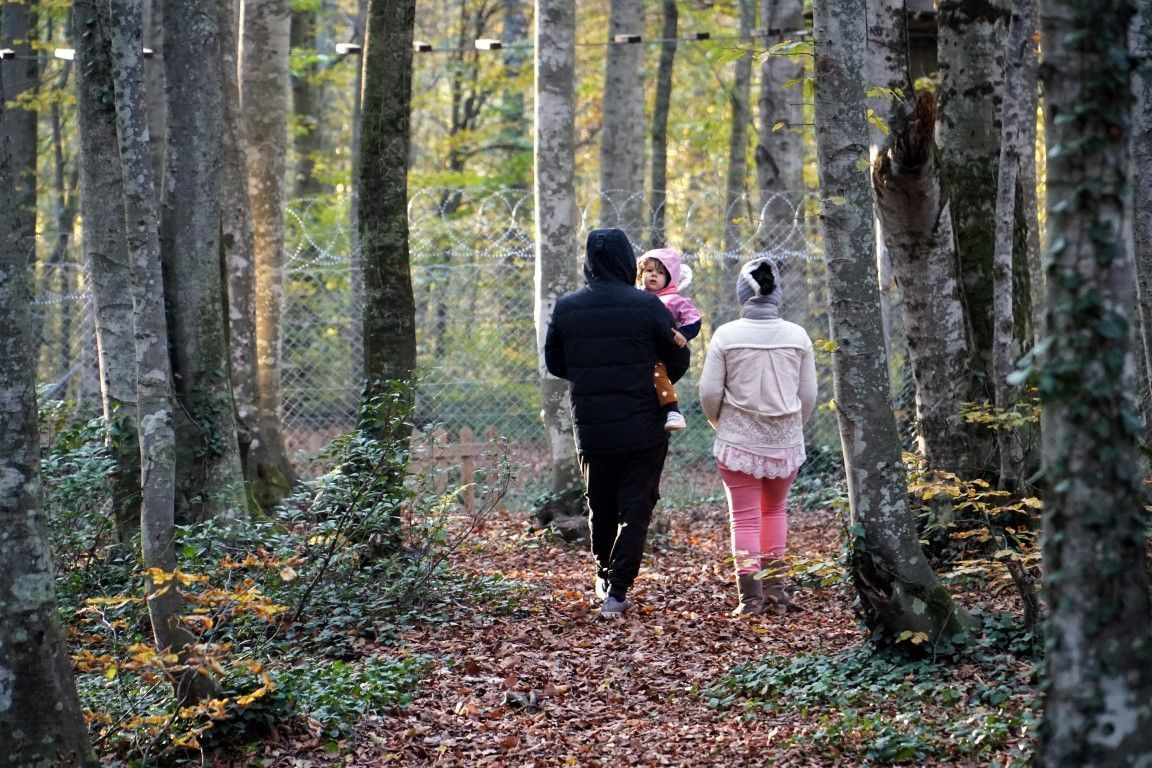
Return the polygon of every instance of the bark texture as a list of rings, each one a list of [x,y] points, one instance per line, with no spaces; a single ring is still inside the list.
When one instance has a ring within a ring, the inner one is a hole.
[[[1129,4],[1123,0],[1045,2],[1041,16],[1044,44],[1042,72],[1049,153],[1047,180],[1047,293],[1045,353],[1037,384],[1044,404],[1043,453],[1049,482],[1043,518],[1043,550],[1047,606],[1047,690],[1034,764],[1043,768],[1133,766],[1146,763],[1152,750],[1152,619],[1146,563],[1146,515],[1138,462],[1138,425],[1131,394],[1129,314],[1133,300],[1133,266],[1123,243],[1128,184],[1130,91],[1129,71],[1116,63],[1126,60]]]
[[[667,143],[668,121],[671,102],[678,22],[678,13],[675,0],[663,0],[662,5],[663,16],[662,37],[665,41],[661,45],[655,88],[653,111],[651,121],[651,174],[649,212],[649,248],[656,248],[665,246],[665,213],[667,181]]]
[[[17,99],[35,96],[40,76],[40,66],[36,54],[36,16],[32,2],[1,2],[0,7],[0,48],[11,48],[22,58],[3,60],[4,75],[0,85],[0,99],[9,106],[0,113],[0,134],[7,136],[10,167],[10,185],[4,193],[9,196],[14,229],[10,246],[23,251],[24,256],[34,259],[36,251],[37,181],[37,111],[30,105],[12,106]],[[32,339],[33,343],[39,348],[39,339]]]
[[[365,376],[370,397],[384,382],[411,379],[415,366],[415,309],[409,262],[407,207],[407,168],[409,153],[412,69],[412,46],[416,0],[393,2],[374,0],[368,4],[364,59],[361,124],[359,227],[364,279],[364,344]]]
[[[221,242],[227,289],[229,341],[232,389],[240,457],[245,479],[253,489],[252,497],[261,497],[259,464],[253,447],[265,444],[261,432],[256,348],[254,238],[244,154],[245,126],[241,115],[238,66],[238,22],[234,0],[215,0],[220,40],[223,111],[224,118],[219,131],[222,144],[223,161],[218,171],[218,197],[221,208]]]
[[[616,34],[643,35],[644,13],[643,0],[610,0],[610,16],[602,109],[602,124],[600,156],[601,227],[621,227],[634,241],[642,237],[644,230],[644,198],[643,193],[645,134],[643,73],[644,49],[642,44],[612,42]]]
[[[33,347],[28,338],[32,281],[29,254],[24,244],[18,195],[0,196],[0,735],[0,768],[24,768],[28,766],[97,766],[82,715],[55,596],[54,575],[45,517],[42,510]],[[14,168],[9,149],[11,136],[0,131],[0,189],[12,189]],[[0,61],[0,86],[2,90],[11,60]],[[0,126],[8,110],[0,99]]]
[[[1145,430],[1143,438],[1146,447],[1152,447],[1152,381],[1152,139],[1152,70],[1152,10],[1146,5],[1137,8],[1130,35],[1132,54],[1137,66],[1132,76],[1132,132],[1131,137],[1132,240],[1139,305],[1143,368],[1138,372],[1143,378],[1142,390],[1145,394]]]
[[[873,164],[872,181],[876,210],[896,283],[901,288],[902,306],[916,391],[917,433],[918,447],[929,467],[964,474],[974,465],[960,411],[970,391],[966,367],[969,353],[965,317],[955,259],[953,228],[948,202],[943,198],[935,158],[934,128],[936,120],[935,94],[923,92],[916,96],[915,108]]]
[[[1017,399],[1017,389],[1007,381],[1019,352],[1014,304],[1014,264],[1017,185],[1023,158],[1034,153],[1035,133],[1035,96],[1025,96],[1031,91],[1034,95],[1037,87],[1036,0],[1014,0],[1005,49],[1007,93],[1013,97],[1003,100],[999,167],[995,206],[995,247],[993,269],[993,303],[994,331],[992,368],[995,405],[1002,410],[1012,409]],[[1014,428],[997,429],[1001,487],[1016,490],[1022,482],[1024,458],[1019,432]],[[1026,262],[1027,254],[1020,254],[1021,260]],[[1022,324],[1027,325],[1028,318],[1021,318]]]
[[[996,177],[999,154],[1000,129],[996,122],[1001,110],[1004,75],[1004,44],[1011,0],[940,0],[938,7],[938,37],[939,105],[937,139],[940,149],[940,167],[947,189],[956,236],[964,297],[973,331],[972,348],[975,371],[982,380],[989,381],[993,328],[992,299]]]
[[[888,368],[882,329],[875,263],[872,257],[872,205],[867,178],[858,168],[869,152],[864,103],[865,0],[817,0],[814,4],[816,146],[819,161],[820,213],[828,278],[830,329],[836,348],[834,355],[834,384],[853,526],[853,576],[862,599],[874,617],[894,638],[904,631],[924,633],[930,638],[949,638],[964,627],[958,610],[923,556],[907,501],[906,475],[889,398]]]
[[[152,163],[148,145],[147,89],[141,52],[142,0],[107,0],[111,20],[111,53],[115,74],[115,106],[119,155],[124,179],[123,212],[131,270],[131,294],[134,311],[134,356],[140,429],[141,555],[144,568],[173,573],[177,566],[175,554],[175,438],[172,422],[172,388],[158,231],[159,222]],[[198,639],[181,624],[182,599],[178,589],[147,579],[149,617],[158,650],[175,652],[186,661],[189,647]],[[198,672],[189,672],[175,683],[177,699],[186,703],[214,696],[213,681]]]
[[[197,0],[165,0],[166,47],[164,61],[168,90],[169,151],[162,217],[161,242],[176,394],[181,406],[177,413],[177,520],[217,519],[226,525],[243,525],[248,516],[230,382],[225,290],[222,275],[221,215],[218,172],[223,162],[221,132],[224,119],[219,18]]]
[[[241,113],[244,117],[245,154],[253,231],[254,296],[258,407],[260,438],[250,446],[249,462],[257,468],[253,491],[262,507],[269,508],[290,491],[294,473],[283,441],[280,415],[282,358],[281,317],[283,308],[286,169],[288,131],[289,67],[291,12],[289,0],[243,0],[240,58],[241,86]]]
[[[568,382],[553,376],[546,371],[543,355],[545,334],[556,300],[577,286],[578,223],[574,184],[574,144],[575,0],[540,0],[536,9],[535,80],[535,184],[536,246],[534,315],[537,334],[538,371],[540,378],[543,422],[548,441],[552,466],[551,492],[555,499],[568,498],[568,506],[558,511],[561,516],[580,514],[583,506],[571,497],[572,489],[581,487],[572,434],[573,423]]]
[[[91,286],[100,374],[103,415],[111,429],[108,444],[116,463],[112,483],[112,520],[121,546],[128,546],[139,529],[140,497],[134,333],[131,295],[123,289],[131,279],[123,213],[123,184],[118,154],[110,30],[112,23],[106,1],[75,0],[72,15],[77,71],[77,106],[80,141],[79,158],[85,263]]]
[[[783,55],[763,56],[760,68],[761,79],[758,100],[759,125],[754,156],[762,216],[766,213],[772,194],[787,192],[798,195],[804,191],[803,172],[804,149],[802,140],[804,119],[801,90],[797,85],[804,76],[804,66],[797,58]],[[771,35],[779,34],[795,40],[804,28],[802,0],[760,0],[760,19]],[[758,246],[762,249],[769,244],[763,243]]]
[[[754,0],[739,0],[739,36],[744,52],[735,62],[733,82],[729,94],[729,106],[730,112],[728,157],[725,188],[725,218],[724,243],[726,260],[736,261],[741,248],[741,220],[748,215],[745,199],[748,165],[749,126],[751,122],[750,100],[752,63],[751,34],[755,21],[756,8]],[[734,272],[724,281],[729,285],[735,282]],[[718,323],[732,318],[717,318]]]

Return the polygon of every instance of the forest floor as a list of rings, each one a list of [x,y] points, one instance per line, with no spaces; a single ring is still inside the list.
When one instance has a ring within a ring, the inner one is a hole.
[[[452,558],[457,572],[500,577],[523,583],[516,606],[454,603],[443,618],[414,626],[380,654],[421,654],[433,659],[410,706],[363,719],[355,736],[335,750],[320,737],[284,736],[249,753],[247,764],[271,768],[340,765],[367,766],[713,766],[766,765],[796,767],[872,765],[855,750],[807,737],[827,715],[790,708],[710,707],[708,688],[738,664],[773,656],[832,655],[866,640],[851,608],[851,593],[843,586],[804,586],[796,594],[807,610],[785,616],[731,617],[736,595],[729,572],[726,523],[720,507],[657,513],[649,553],[631,595],[634,605],[625,619],[601,619],[593,593],[593,570],[586,550],[530,528],[524,510],[500,510]],[[828,511],[799,511],[792,520],[790,548],[795,554],[835,562],[841,545],[842,523]],[[917,766],[1018,764],[1019,743],[1010,761],[1008,746],[968,759],[900,761]]]

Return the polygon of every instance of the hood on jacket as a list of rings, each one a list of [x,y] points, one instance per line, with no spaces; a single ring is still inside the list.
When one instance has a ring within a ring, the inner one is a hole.
[[[610,228],[592,230],[587,237],[584,270],[586,280],[590,283],[594,281],[620,282],[632,285],[635,279],[635,252],[631,243],[626,234],[620,229]]]
[[[671,248],[660,248],[646,251],[638,260],[641,267],[646,259],[655,259],[663,265],[669,276],[669,281],[664,291],[681,287],[682,273],[681,256],[679,252]]]

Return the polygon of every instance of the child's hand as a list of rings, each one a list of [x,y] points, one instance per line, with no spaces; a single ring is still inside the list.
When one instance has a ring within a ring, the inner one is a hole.
[[[673,329],[674,339],[675,342],[678,347],[683,348],[687,346],[688,342],[686,338],[677,330]]]

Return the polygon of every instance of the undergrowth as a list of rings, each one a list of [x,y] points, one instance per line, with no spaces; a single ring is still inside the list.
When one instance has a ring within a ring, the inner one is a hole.
[[[929,761],[976,761],[991,755],[1011,755],[1008,765],[1022,768],[1030,762],[1032,736],[1039,718],[1033,677],[1040,660],[1032,638],[1010,614],[976,614],[982,625],[966,648],[947,658],[912,660],[902,654],[866,643],[830,655],[770,656],[737,667],[700,694],[712,708],[736,710],[749,718],[785,714],[804,725],[790,736],[792,743],[817,745],[821,750],[853,760],[858,765],[914,765]]]
[[[182,624],[195,634],[197,644],[186,660],[155,651],[144,598],[145,577],[136,548],[127,553],[114,540],[99,503],[110,463],[99,420],[78,419],[63,406],[46,409],[44,471],[47,509],[59,571],[58,595],[73,654],[77,684],[98,753],[106,766],[198,765],[216,748],[233,749],[278,729],[305,729],[330,742],[351,738],[360,717],[408,705],[430,660],[405,653],[397,636],[409,623],[438,620],[442,605],[463,601],[493,612],[513,611],[521,586],[498,578],[467,577],[449,568],[449,557],[502,501],[512,476],[507,461],[477,475],[474,509],[466,510],[451,470],[419,463],[429,438],[410,440],[387,435],[407,435],[408,400],[399,389],[375,401],[361,423],[397,427],[389,430],[360,429],[334,442],[324,457],[334,469],[302,486],[267,518],[257,521],[238,539],[209,522],[177,529],[178,571],[150,576],[168,581],[183,596]],[[191,668],[213,678],[217,697],[189,706],[177,706],[172,683]]]

